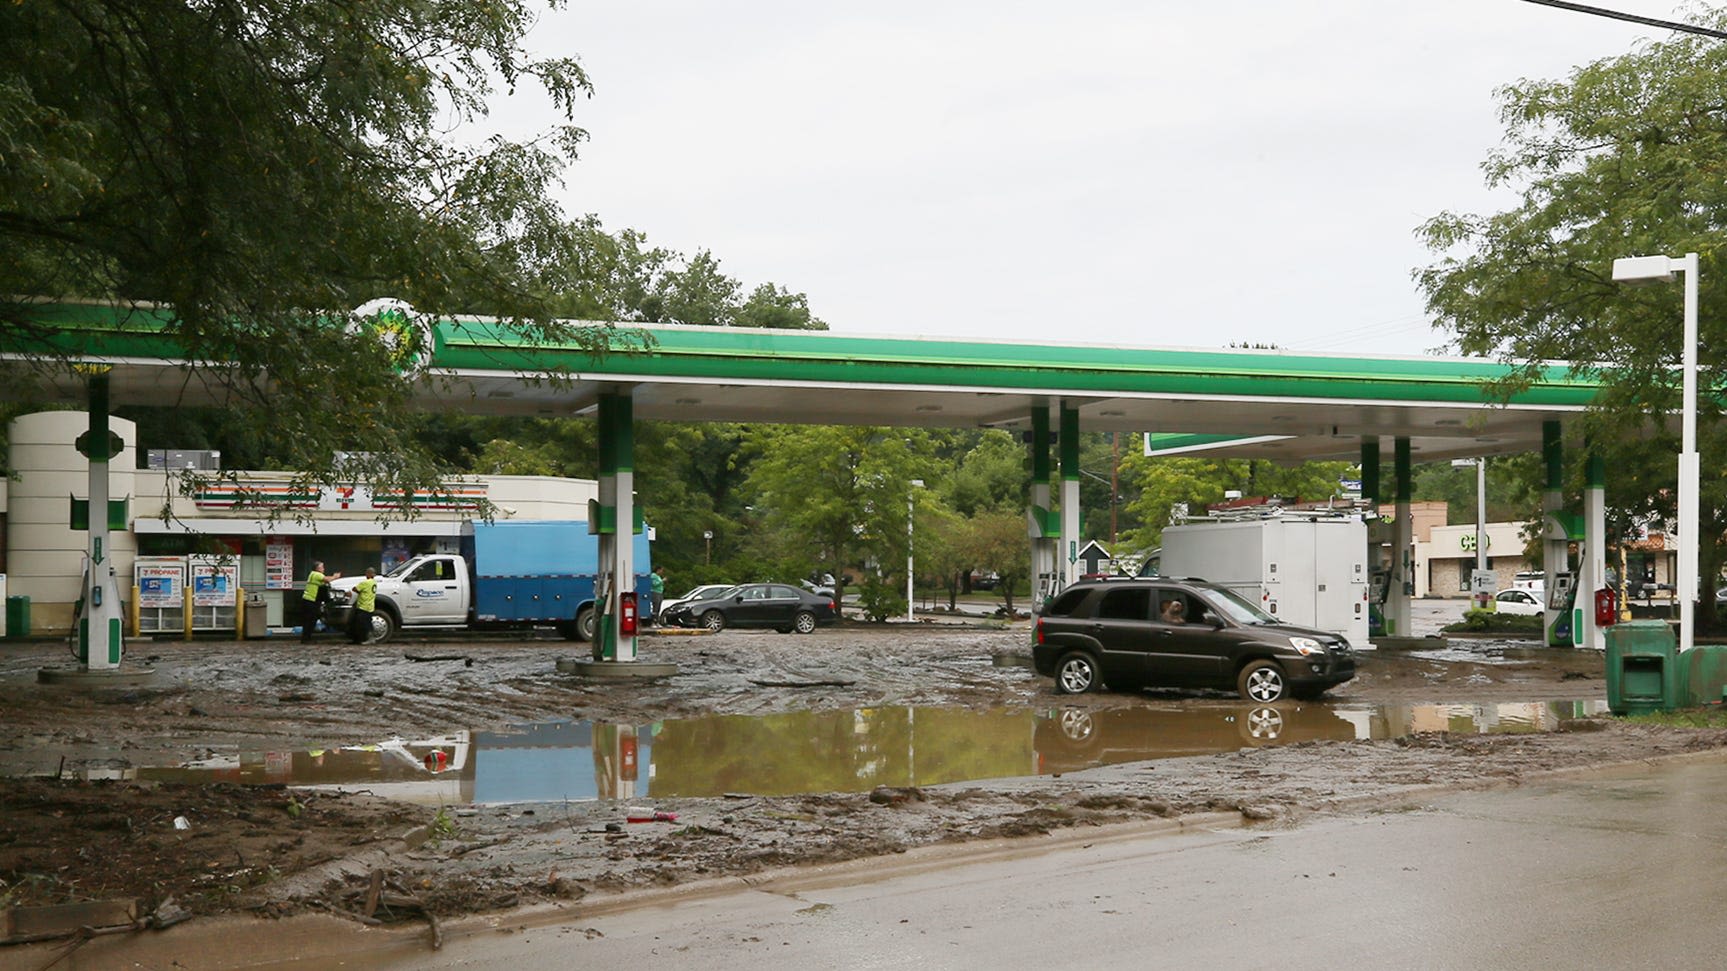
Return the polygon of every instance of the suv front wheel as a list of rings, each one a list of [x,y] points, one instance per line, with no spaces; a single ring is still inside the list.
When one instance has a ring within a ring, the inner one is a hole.
[[[1257,660],[1245,666],[1238,677],[1238,691],[1244,699],[1263,704],[1283,700],[1289,692],[1282,669],[1275,662],[1267,660]]]
[[[1054,677],[1055,688],[1058,694],[1083,694],[1097,691],[1100,686],[1096,665],[1091,655],[1080,651],[1075,651],[1063,655],[1058,662]]]

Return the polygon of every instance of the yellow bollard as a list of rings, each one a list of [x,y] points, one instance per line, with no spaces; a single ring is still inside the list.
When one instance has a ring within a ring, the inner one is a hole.
[[[240,641],[245,639],[245,593],[243,588],[236,586],[235,609],[235,640]]]
[[[131,589],[131,597],[127,609],[127,615],[130,622],[131,636],[136,638],[141,636],[141,625],[140,588],[135,583]]]

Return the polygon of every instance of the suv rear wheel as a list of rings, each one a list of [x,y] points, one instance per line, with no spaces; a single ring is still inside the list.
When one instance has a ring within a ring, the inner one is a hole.
[[[1054,676],[1055,689],[1058,694],[1083,694],[1097,691],[1100,687],[1096,664],[1090,654],[1080,651],[1074,651],[1064,655],[1059,659]]]
[[[1238,691],[1244,699],[1264,704],[1282,700],[1289,694],[1282,669],[1273,661],[1259,660],[1250,663],[1243,668],[1238,677]]]

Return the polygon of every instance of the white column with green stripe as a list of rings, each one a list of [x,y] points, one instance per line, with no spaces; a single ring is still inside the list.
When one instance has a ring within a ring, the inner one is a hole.
[[[1031,410],[1030,448],[1032,472],[1030,503],[1027,514],[1031,551],[1032,610],[1041,610],[1057,588],[1056,547],[1058,539],[1054,534],[1051,496],[1050,429],[1049,406],[1039,402]]]
[[[599,396],[597,414],[600,461],[598,489],[600,579],[595,588],[600,614],[593,653],[596,660],[627,662],[637,661],[637,634],[622,631],[621,596],[634,593],[633,540],[634,514],[633,459],[633,400],[628,391],[604,393]],[[638,617],[644,606],[637,603]]]
[[[88,532],[88,550],[76,624],[77,654],[81,669],[89,671],[109,671],[119,668],[124,654],[123,620],[124,612],[115,571],[110,530],[127,528],[123,511],[118,526],[113,522],[115,510],[111,507],[109,483],[110,460],[120,452],[121,444],[109,428],[109,377],[105,368],[88,376],[89,430],[77,442],[78,449],[88,460],[88,497],[84,518]],[[74,500],[74,526],[78,519]]]
[[[1063,403],[1059,412],[1059,444],[1061,460],[1061,490],[1060,509],[1061,523],[1060,550],[1057,557],[1059,578],[1056,587],[1057,591],[1078,580],[1082,569],[1077,556],[1082,544],[1079,453],[1079,414],[1076,408]]]

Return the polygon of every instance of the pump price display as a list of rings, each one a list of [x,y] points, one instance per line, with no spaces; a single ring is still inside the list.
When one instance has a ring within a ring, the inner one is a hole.
[[[1498,593],[1497,576],[1496,571],[1475,569],[1471,571],[1471,589],[1473,594],[1490,596]]]

